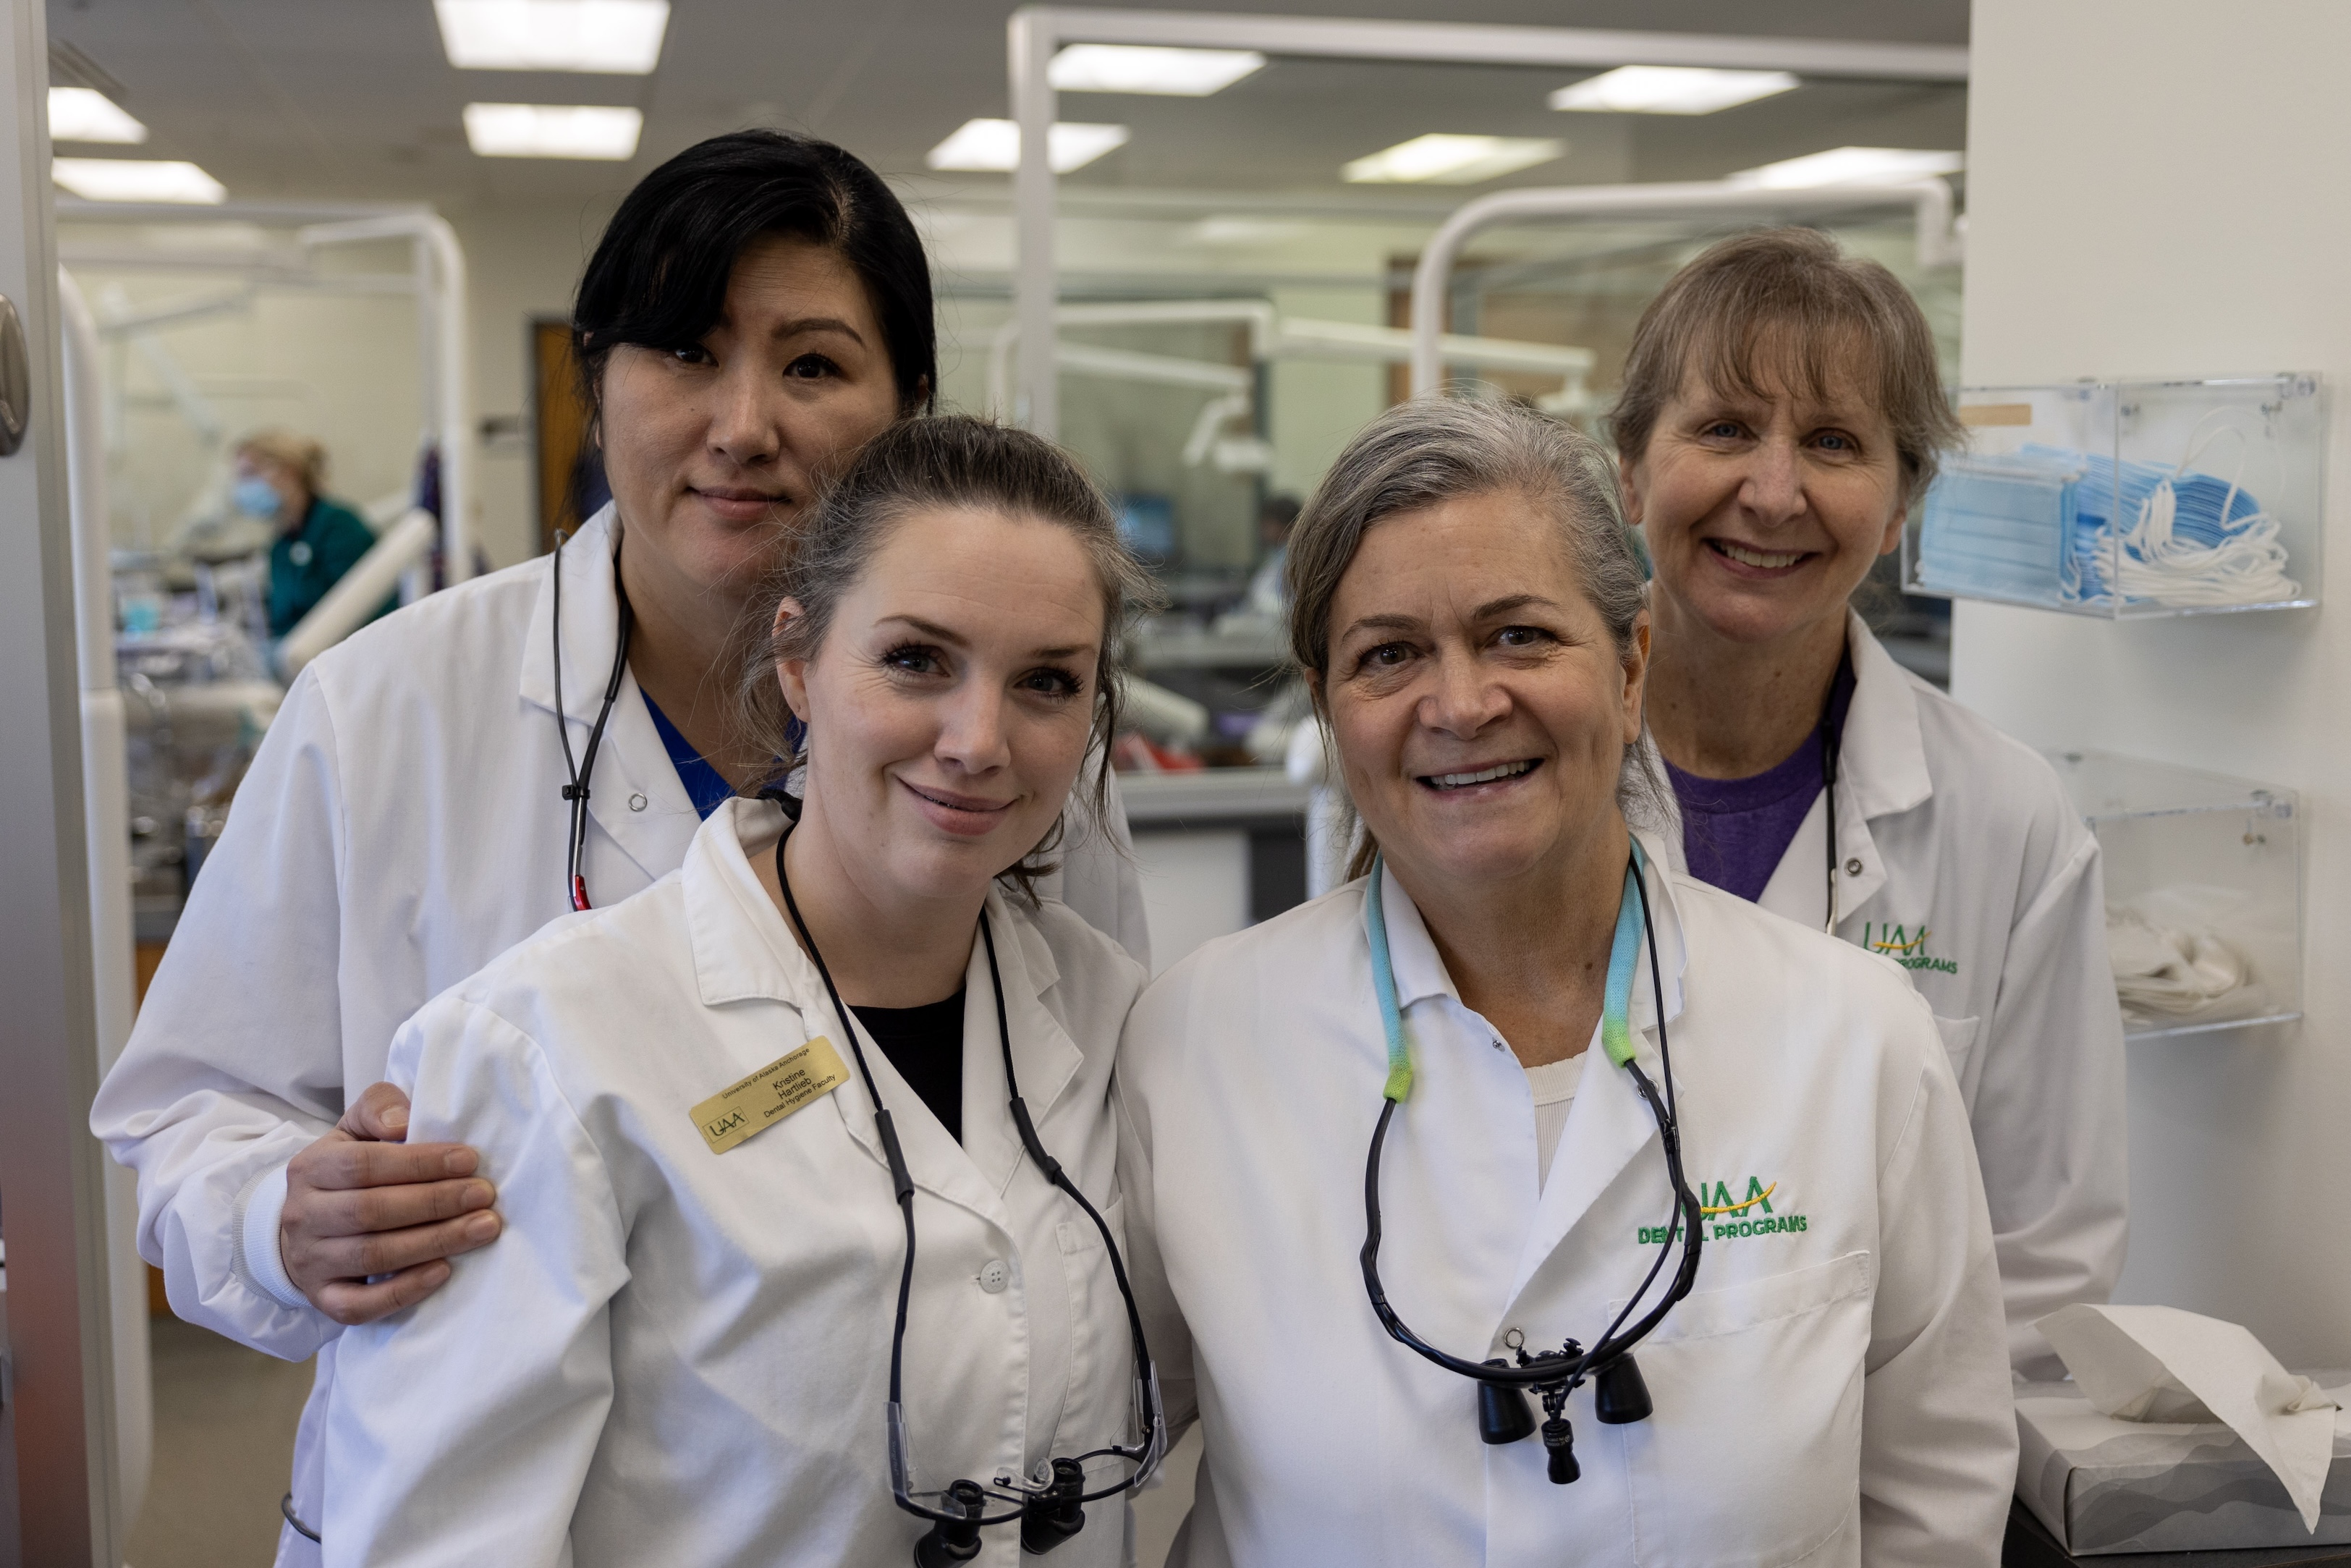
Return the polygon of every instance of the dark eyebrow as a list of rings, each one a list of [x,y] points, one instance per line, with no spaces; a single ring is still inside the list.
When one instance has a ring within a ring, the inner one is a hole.
[[[1559,608],[1557,601],[1534,594],[1518,594],[1501,597],[1479,606],[1470,617],[1473,622],[1486,622],[1531,606],[1555,610]],[[1417,632],[1425,624],[1417,618],[1398,613],[1364,616],[1351,623],[1341,634],[1341,640],[1366,631]]]
[[[1531,607],[1559,609],[1557,602],[1541,595],[1530,594],[1517,594],[1497,599],[1479,607],[1473,613],[1471,620],[1480,622],[1509,614],[1514,612]]]
[[[777,324],[771,337],[778,340],[805,334],[831,332],[845,335],[862,347],[865,340],[853,326],[840,319],[818,317],[786,320]]]
[[[1393,613],[1361,617],[1351,624],[1340,634],[1343,639],[1364,631],[1388,631],[1411,632],[1419,630],[1424,622],[1414,617]]]
[[[895,615],[883,618],[884,623],[894,622],[903,624],[922,635],[950,645],[959,647],[966,645],[966,641],[960,634],[946,628],[914,616]]]
[[[947,628],[911,615],[894,615],[883,618],[885,623],[897,622],[925,637],[959,649],[967,645],[967,639]],[[1047,660],[1068,659],[1094,653],[1095,649],[1086,644],[1033,650],[1029,657]]]

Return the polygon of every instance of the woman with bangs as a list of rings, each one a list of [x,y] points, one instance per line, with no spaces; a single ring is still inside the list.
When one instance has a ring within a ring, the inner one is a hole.
[[[1938,451],[1959,441],[1925,316],[1894,275],[1812,230],[1749,233],[1714,246],[1678,274],[1642,316],[1612,420],[1629,517],[1643,530],[1654,567],[1648,716],[1677,817],[1664,841],[1697,878],[1899,962],[1931,1008],[1971,1121],[1996,1239],[2013,1366],[2024,1375],[2063,1375],[2034,1322],[2068,1303],[2106,1301],[2124,1262],[2126,1186],[2122,1028],[2106,956],[2098,848],[2046,761],[1894,662],[1850,602],[1878,559],[1894,551],[1935,473]]]

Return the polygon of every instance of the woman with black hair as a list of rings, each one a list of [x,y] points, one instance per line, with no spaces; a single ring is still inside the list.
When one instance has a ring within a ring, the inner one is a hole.
[[[499,1235],[489,1172],[470,1148],[405,1141],[408,1104],[381,1077],[394,1030],[419,1008],[565,911],[614,904],[679,868],[701,821],[729,796],[768,784],[775,752],[737,743],[726,716],[726,638],[825,471],[934,399],[938,380],[927,264],[913,224],[883,181],[846,151],[808,138],[749,131],[703,141],[650,173],[621,204],[583,274],[573,322],[614,499],[555,553],[423,601],[371,626],[305,668],[272,724],[92,1116],[93,1130],[140,1176],[141,1251],[162,1269],[176,1314],[287,1360],[319,1356],[277,1561],[312,1563],[321,1489],[318,1432],[341,1330],[413,1305],[449,1280],[453,1258]],[[1098,819],[1076,821],[1046,890],[1143,956],[1142,910],[1114,797]]]

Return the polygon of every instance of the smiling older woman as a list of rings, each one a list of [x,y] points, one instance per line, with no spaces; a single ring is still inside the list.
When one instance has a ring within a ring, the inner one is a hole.
[[[1196,952],[1145,992],[1121,1047],[1127,1226],[1146,1258],[1170,1407],[1206,1427],[1199,1500],[1176,1563],[1260,1568],[1305,1563],[1990,1564],[1998,1561],[2015,1444],[1990,1230],[1962,1108],[1930,1018],[1896,967],[1671,871],[1629,828],[1623,802],[1638,796],[1649,622],[1606,456],[1591,442],[1530,412],[1434,401],[1395,409],[1355,439],[1309,505],[1291,540],[1292,643],[1364,830],[1356,880],[1315,903]]]
[[[1992,1219],[2014,1364],[2029,1376],[2061,1373],[2034,1322],[2071,1302],[2105,1301],[2124,1263],[2126,1196],[2123,1029],[2108,965],[2098,846],[2044,759],[1895,663],[1848,603],[1876,560],[1895,549],[1935,469],[1937,449],[1956,436],[1925,315],[1893,275],[1813,231],[1782,228],[1727,239],[1691,262],[1651,305],[1636,330],[1614,423],[1627,496],[1656,563],[1651,716],[1680,820],[1661,842],[1697,876],[1791,918],[1898,957],[1932,1009],[1970,1119]]]

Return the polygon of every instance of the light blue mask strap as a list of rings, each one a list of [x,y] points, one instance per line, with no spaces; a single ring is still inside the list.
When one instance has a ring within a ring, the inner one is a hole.
[[[1629,1004],[1643,938],[1641,894],[1635,878],[1646,870],[1638,841],[1635,839],[1612,942],[1601,1031],[1604,1050],[1613,1062],[1621,1067],[1632,1062],[1635,1051],[1629,1022]]]
[[[1409,1096],[1413,1075],[1394,977],[1383,902],[1384,862],[1375,852],[1368,883],[1365,915],[1375,994],[1383,1020],[1390,1067],[1384,1092],[1386,1099],[1401,1103]]]
[[[1612,1061],[1621,1067],[1634,1061],[1635,1051],[1629,1022],[1629,1002],[1644,935],[1639,890],[1634,879],[1646,871],[1646,857],[1635,840],[1612,943],[1602,1022],[1602,1047]],[[1365,918],[1375,994],[1384,1030],[1389,1065],[1384,1097],[1399,1103],[1408,1097],[1413,1082],[1413,1071],[1395,983],[1383,900],[1384,864],[1375,854],[1367,889]]]

